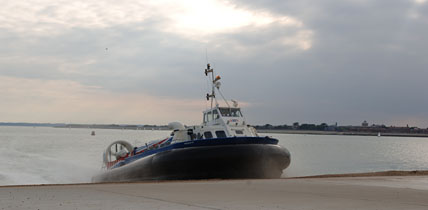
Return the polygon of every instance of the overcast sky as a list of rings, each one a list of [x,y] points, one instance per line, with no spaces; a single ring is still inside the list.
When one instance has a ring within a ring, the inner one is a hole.
[[[203,72],[206,64],[206,53],[217,74],[222,76],[222,91],[227,98],[239,101],[249,124],[323,123],[345,125],[357,125],[366,120],[371,124],[428,127],[428,0],[298,0],[294,1],[264,0],[238,0],[234,1],[208,0],[149,0],[72,0],[0,0],[0,122],[126,123],[131,124],[166,124],[172,121],[180,121],[187,124],[199,124],[202,118],[201,113],[207,106],[204,96],[208,90],[206,77]]]

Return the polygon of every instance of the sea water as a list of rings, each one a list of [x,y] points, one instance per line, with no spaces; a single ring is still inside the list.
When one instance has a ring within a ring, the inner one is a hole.
[[[102,162],[102,155],[106,147],[115,140],[126,140],[132,144],[138,146],[152,140],[168,137],[171,131],[97,129],[71,128],[29,127],[0,127],[0,185],[47,184],[70,183],[79,183],[90,182],[92,176],[101,170]],[[304,176],[326,174],[368,172],[391,170],[428,170],[428,138],[394,137],[340,136],[289,134],[260,134],[270,136],[279,139],[279,144],[287,148],[291,154],[291,164],[283,173],[284,177]],[[95,135],[90,134],[94,131]]]
[[[428,170],[428,138],[412,137],[388,137],[366,136],[323,135],[282,134],[267,134],[279,139],[279,144],[287,148],[291,154],[291,165],[284,171],[283,176],[291,177],[298,176],[305,176],[329,174],[357,173],[396,170]]]
[[[134,145],[142,145],[147,141],[159,139],[169,135],[169,131],[118,130],[112,129],[94,129],[35,127],[0,127],[0,185],[42,184],[75,183],[90,182],[92,176],[101,170],[102,164],[102,155],[108,145],[116,140],[126,140]],[[94,131],[95,135],[90,134]]]

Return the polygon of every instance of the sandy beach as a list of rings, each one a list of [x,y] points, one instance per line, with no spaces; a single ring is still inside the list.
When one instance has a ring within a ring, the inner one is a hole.
[[[296,178],[261,180],[212,180],[190,181],[176,181],[125,183],[90,184],[11,186],[0,187],[0,197],[1,209],[33,209],[37,210],[60,209],[209,209],[298,209],[306,210],[321,209],[428,209],[428,175],[422,173],[411,175],[409,171],[406,176],[382,176],[382,174],[375,174],[371,176],[359,176],[355,175],[348,177],[344,176],[317,178]]]

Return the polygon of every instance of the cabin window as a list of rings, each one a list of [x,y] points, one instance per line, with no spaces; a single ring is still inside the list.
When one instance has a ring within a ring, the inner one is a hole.
[[[207,116],[207,122],[212,121],[213,120],[213,116],[211,111],[206,114]]]
[[[206,131],[205,133],[204,131],[204,135],[205,139],[209,139],[214,137],[213,136],[211,132],[210,131]]]
[[[213,119],[218,119],[220,117],[217,111],[218,110],[213,110]]]
[[[220,138],[226,138],[226,135],[224,131],[222,130],[218,131],[215,132],[217,137]]]
[[[239,108],[219,108],[220,111],[222,116],[229,117],[242,117],[242,113],[241,113]]]
[[[238,134],[243,134],[243,130],[235,130],[235,133]]]

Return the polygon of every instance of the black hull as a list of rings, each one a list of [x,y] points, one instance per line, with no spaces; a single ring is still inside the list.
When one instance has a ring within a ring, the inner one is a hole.
[[[289,166],[290,162],[290,153],[284,148],[277,145],[267,144],[252,144],[236,145],[205,146],[174,149],[157,153],[153,155],[145,157],[123,166],[109,170],[93,177],[92,182],[99,182],[135,181],[148,180],[209,179],[219,178],[224,179],[251,178],[279,178],[283,170]]]

